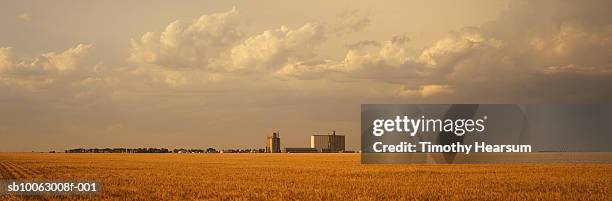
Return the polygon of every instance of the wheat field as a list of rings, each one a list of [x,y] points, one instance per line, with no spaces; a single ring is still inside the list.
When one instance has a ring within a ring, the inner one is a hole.
[[[0,179],[59,180],[94,180],[102,183],[102,191],[99,195],[79,196],[73,195],[17,196],[1,195],[0,200],[126,200],[221,200],[404,200],[449,200],[496,199],[519,200],[539,198],[549,200],[610,200],[612,196],[612,164],[465,164],[461,165],[361,164],[359,154],[92,154],[0,153]]]

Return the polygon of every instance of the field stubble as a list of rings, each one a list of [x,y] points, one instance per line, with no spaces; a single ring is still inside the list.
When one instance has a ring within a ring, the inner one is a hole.
[[[446,165],[376,164],[362,165],[358,154],[78,154],[0,153],[0,179],[63,180],[94,180],[102,183],[102,192],[93,198],[104,200],[115,200],[126,197],[135,200],[290,200],[327,200],[331,199],[354,200],[399,200],[448,199],[508,199],[512,200],[527,199],[582,200],[606,200],[612,198],[612,164],[480,164]],[[92,198],[85,196],[5,196],[1,200],[57,199],[66,200],[78,200]]]

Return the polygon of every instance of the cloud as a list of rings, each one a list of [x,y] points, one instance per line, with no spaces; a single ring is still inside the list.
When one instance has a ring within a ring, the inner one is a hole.
[[[454,93],[454,90],[448,85],[423,85],[416,89],[410,89],[405,86],[403,86],[398,90],[396,95],[402,97],[427,97],[441,95],[449,95]]]
[[[335,31],[338,33],[343,34],[355,32],[359,32],[369,26],[371,22],[368,15],[368,12],[362,10],[358,10],[346,10],[338,14],[336,20]]]
[[[31,21],[31,15],[27,12],[23,12],[23,13],[17,16],[17,19],[22,21],[27,22]]]
[[[30,59],[17,59],[14,55],[11,47],[0,48],[0,81],[5,85],[22,85],[30,87],[38,87],[51,85],[66,79],[71,79],[75,76],[86,76],[94,71],[94,67],[84,69],[81,65],[85,57],[88,55],[92,45],[86,44],[80,44],[59,53],[55,52],[49,52]]]
[[[213,59],[218,58],[219,54],[226,51],[242,38],[243,34],[238,28],[239,20],[239,12],[234,8],[226,12],[207,15],[203,15],[189,23],[185,23],[177,20],[167,25],[164,31],[160,32],[147,32],[138,40],[131,40],[130,56],[129,60],[136,64],[158,66],[176,68],[188,68],[213,69],[209,64]]]
[[[10,105],[18,105],[22,102],[47,102],[41,105],[31,107],[76,107],[86,105],[90,103],[108,100],[109,81],[102,72],[104,67],[102,63],[92,63],[86,60],[93,46],[88,44],[80,44],[60,52],[49,52],[30,58],[18,58],[13,54],[13,50],[9,47],[0,48],[0,89],[6,96],[5,104]],[[50,108],[40,108],[43,109],[52,109]]]
[[[380,42],[372,40],[365,40],[361,41],[358,41],[358,42],[345,45],[346,48],[351,49],[359,49],[367,47],[377,47],[381,45]]]
[[[4,47],[0,48],[0,72],[1,72],[5,71],[13,66],[13,58],[12,47]]]
[[[111,80],[104,73],[104,66],[102,63],[90,62],[87,59],[93,46],[88,44],[80,44],[60,52],[50,52],[29,58],[18,58],[13,55],[12,48],[8,47],[0,48],[0,90],[3,94],[3,99],[7,105],[19,106],[23,103],[38,103],[32,107],[42,110],[52,110],[60,108],[74,108],[75,110],[92,107],[101,104],[106,105],[110,104],[111,100],[110,94],[112,90]]]
[[[609,8],[610,2],[604,1],[589,1],[584,4],[575,2],[537,1],[512,2],[497,19],[483,25],[474,27],[466,27],[450,32],[444,37],[419,51],[410,48],[408,37],[398,37],[382,42],[380,46],[363,51],[363,47],[377,43],[370,42],[358,43],[350,48],[344,59],[339,61],[327,60],[318,63],[298,62],[287,66],[279,72],[282,75],[300,79],[317,77],[321,79],[334,79],[340,76],[346,79],[370,79],[409,87],[398,92],[402,96],[416,96],[443,95],[447,98],[486,102],[542,102],[595,101],[612,100],[612,95],[609,91],[612,85],[611,69],[612,47],[612,21],[607,10],[601,8]]]
[[[478,27],[467,27],[457,31],[452,31],[444,38],[437,41],[432,45],[423,50],[419,57],[420,60],[433,67],[444,66],[448,65],[448,63],[452,63],[462,58],[471,51],[477,49],[488,48],[488,46],[495,48],[504,45],[502,42],[492,38],[485,38]]]
[[[290,29],[284,26],[277,29],[265,31],[258,35],[250,37],[240,44],[230,49],[229,58],[231,62],[225,65],[228,71],[245,70],[274,70],[288,62],[293,60],[301,61],[313,57],[315,54],[314,50],[317,45],[325,39],[323,28],[316,24],[308,23],[297,29]]]
[[[104,67],[102,63],[91,62],[88,58],[93,45],[80,44],[60,52],[50,52],[30,57],[18,57],[14,55],[13,48],[7,47],[0,48],[0,91],[3,104],[0,107],[4,114],[0,119],[0,127],[10,129],[15,136],[25,133],[36,134],[37,138],[44,138],[45,134],[57,132],[57,129],[69,129],[75,125],[84,126],[94,124],[105,124],[105,120],[98,119],[112,113],[112,95],[111,83],[102,73]]]
[[[247,37],[239,28],[239,11],[234,8],[226,12],[204,15],[190,23],[184,23],[177,21],[170,23],[162,33],[148,32],[138,40],[132,40],[129,60],[141,67],[158,67],[171,69],[188,68],[210,73],[253,72],[268,72],[273,71],[291,61],[300,61],[312,57],[316,46],[325,40],[324,28],[315,23],[308,23],[294,30],[283,25],[276,29],[266,30],[258,34]],[[177,73],[163,70],[167,74],[177,75]]]
[[[582,100],[587,101],[599,101],[612,99],[612,94],[606,91],[608,87],[599,87],[595,86],[609,86],[612,82],[601,78],[601,76],[610,76],[612,49],[612,44],[609,40],[612,36],[612,22],[600,20],[605,11],[596,8],[610,3],[603,1],[589,1],[587,6],[574,2],[551,2],[530,1],[513,3],[497,20],[480,27],[465,28],[450,34],[423,51],[419,58],[432,70],[431,79],[440,79],[445,84],[453,86],[465,95],[490,99],[494,97],[504,97],[508,100],[557,102]],[[595,92],[600,94],[598,99],[586,94]],[[574,82],[575,78],[594,81]],[[557,81],[556,87],[549,85]],[[571,98],[566,94],[573,94]]]
[[[389,83],[401,92],[391,92],[400,96],[462,98],[497,101],[502,99],[531,101],[564,100],[563,95],[567,93],[582,93],[595,82],[603,86],[609,83],[600,77],[608,75],[612,66],[610,59],[612,52],[612,26],[606,10],[601,8],[611,3],[604,1],[592,1],[578,5],[574,2],[522,1],[512,3],[494,20],[479,26],[465,27],[451,31],[444,37],[421,49],[414,49],[407,34],[395,36],[385,41],[363,40],[347,45],[348,50],[342,59],[334,59],[318,54],[317,47],[335,33],[360,31],[370,23],[366,13],[359,11],[347,11],[338,15],[338,23],[329,28],[311,22],[294,29],[284,26],[247,36],[239,30],[238,10],[233,9],[227,12],[203,16],[189,24],[175,22],[168,25],[163,33],[150,32],[142,36],[141,41],[132,41],[131,60],[142,66],[156,66],[162,69],[145,68],[138,71],[150,75],[155,79],[175,87],[227,81],[234,79],[251,80],[252,76],[289,81],[310,80],[363,83],[374,82]],[[599,81],[577,83],[562,81],[578,76],[582,80],[592,78]],[[548,90],[544,87],[556,81],[567,89]],[[176,70],[178,67],[191,67],[193,70]],[[602,92],[602,97],[612,98],[608,93]],[[585,96],[588,101],[593,99]]]
[[[391,40],[377,43],[377,47],[368,49],[360,48],[349,49],[342,61],[327,60],[316,62],[299,62],[291,63],[285,66],[277,72],[280,75],[300,79],[306,79],[314,77],[323,78],[328,78],[330,75],[344,79],[367,79],[388,82],[396,82],[398,79],[403,80],[420,77],[423,69],[423,64],[412,56],[413,49],[409,47],[408,40],[402,36],[398,36]],[[366,41],[367,45],[373,44]]]

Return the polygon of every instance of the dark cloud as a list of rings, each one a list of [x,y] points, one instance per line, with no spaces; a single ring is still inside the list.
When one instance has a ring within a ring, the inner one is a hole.
[[[359,41],[354,43],[348,44],[345,45],[346,48],[351,49],[360,49],[360,48],[372,46],[373,47],[377,47],[381,45],[380,42],[372,40],[362,40],[364,41]]]
[[[466,27],[451,32],[419,52],[412,51],[407,44],[408,38],[404,36],[394,37],[373,51],[360,51],[350,50],[343,61],[327,61],[327,67],[321,64],[310,66],[304,64],[291,66],[284,72],[297,78],[304,76],[313,77],[313,72],[323,78],[328,72],[342,72],[348,77],[359,79],[373,79],[379,82],[389,82],[403,85],[399,91],[407,88],[411,90],[442,89],[454,92],[440,98],[445,101],[464,100],[476,102],[582,102],[603,102],[610,101],[612,96],[608,87],[612,78],[610,76],[612,52],[612,20],[609,1],[591,1],[583,2],[563,1],[518,1],[510,4],[497,19],[478,27]],[[399,93],[411,98],[422,96],[429,93],[407,91],[411,93]],[[376,43],[368,41],[355,43],[354,47],[362,46]]]

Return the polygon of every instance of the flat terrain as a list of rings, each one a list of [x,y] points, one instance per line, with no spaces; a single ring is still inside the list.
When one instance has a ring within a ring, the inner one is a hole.
[[[80,154],[0,153],[0,179],[67,180],[96,180],[103,184],[102,194],[92,197],[98,200],[122,200],[127,197],[137,200],[234,200],[319,200],[340,199],[344,200],[451,199],[504,199],[513,200],[538,198],[560,200],[610,200],[612,196],[612,164],[514,164],[458,165],[392,165],[380,164],[361,165],[359,154]],[[27,196],[17,197],[4,195],[0,200],[43,199],[78,200],[92,198],[84,196]]]

